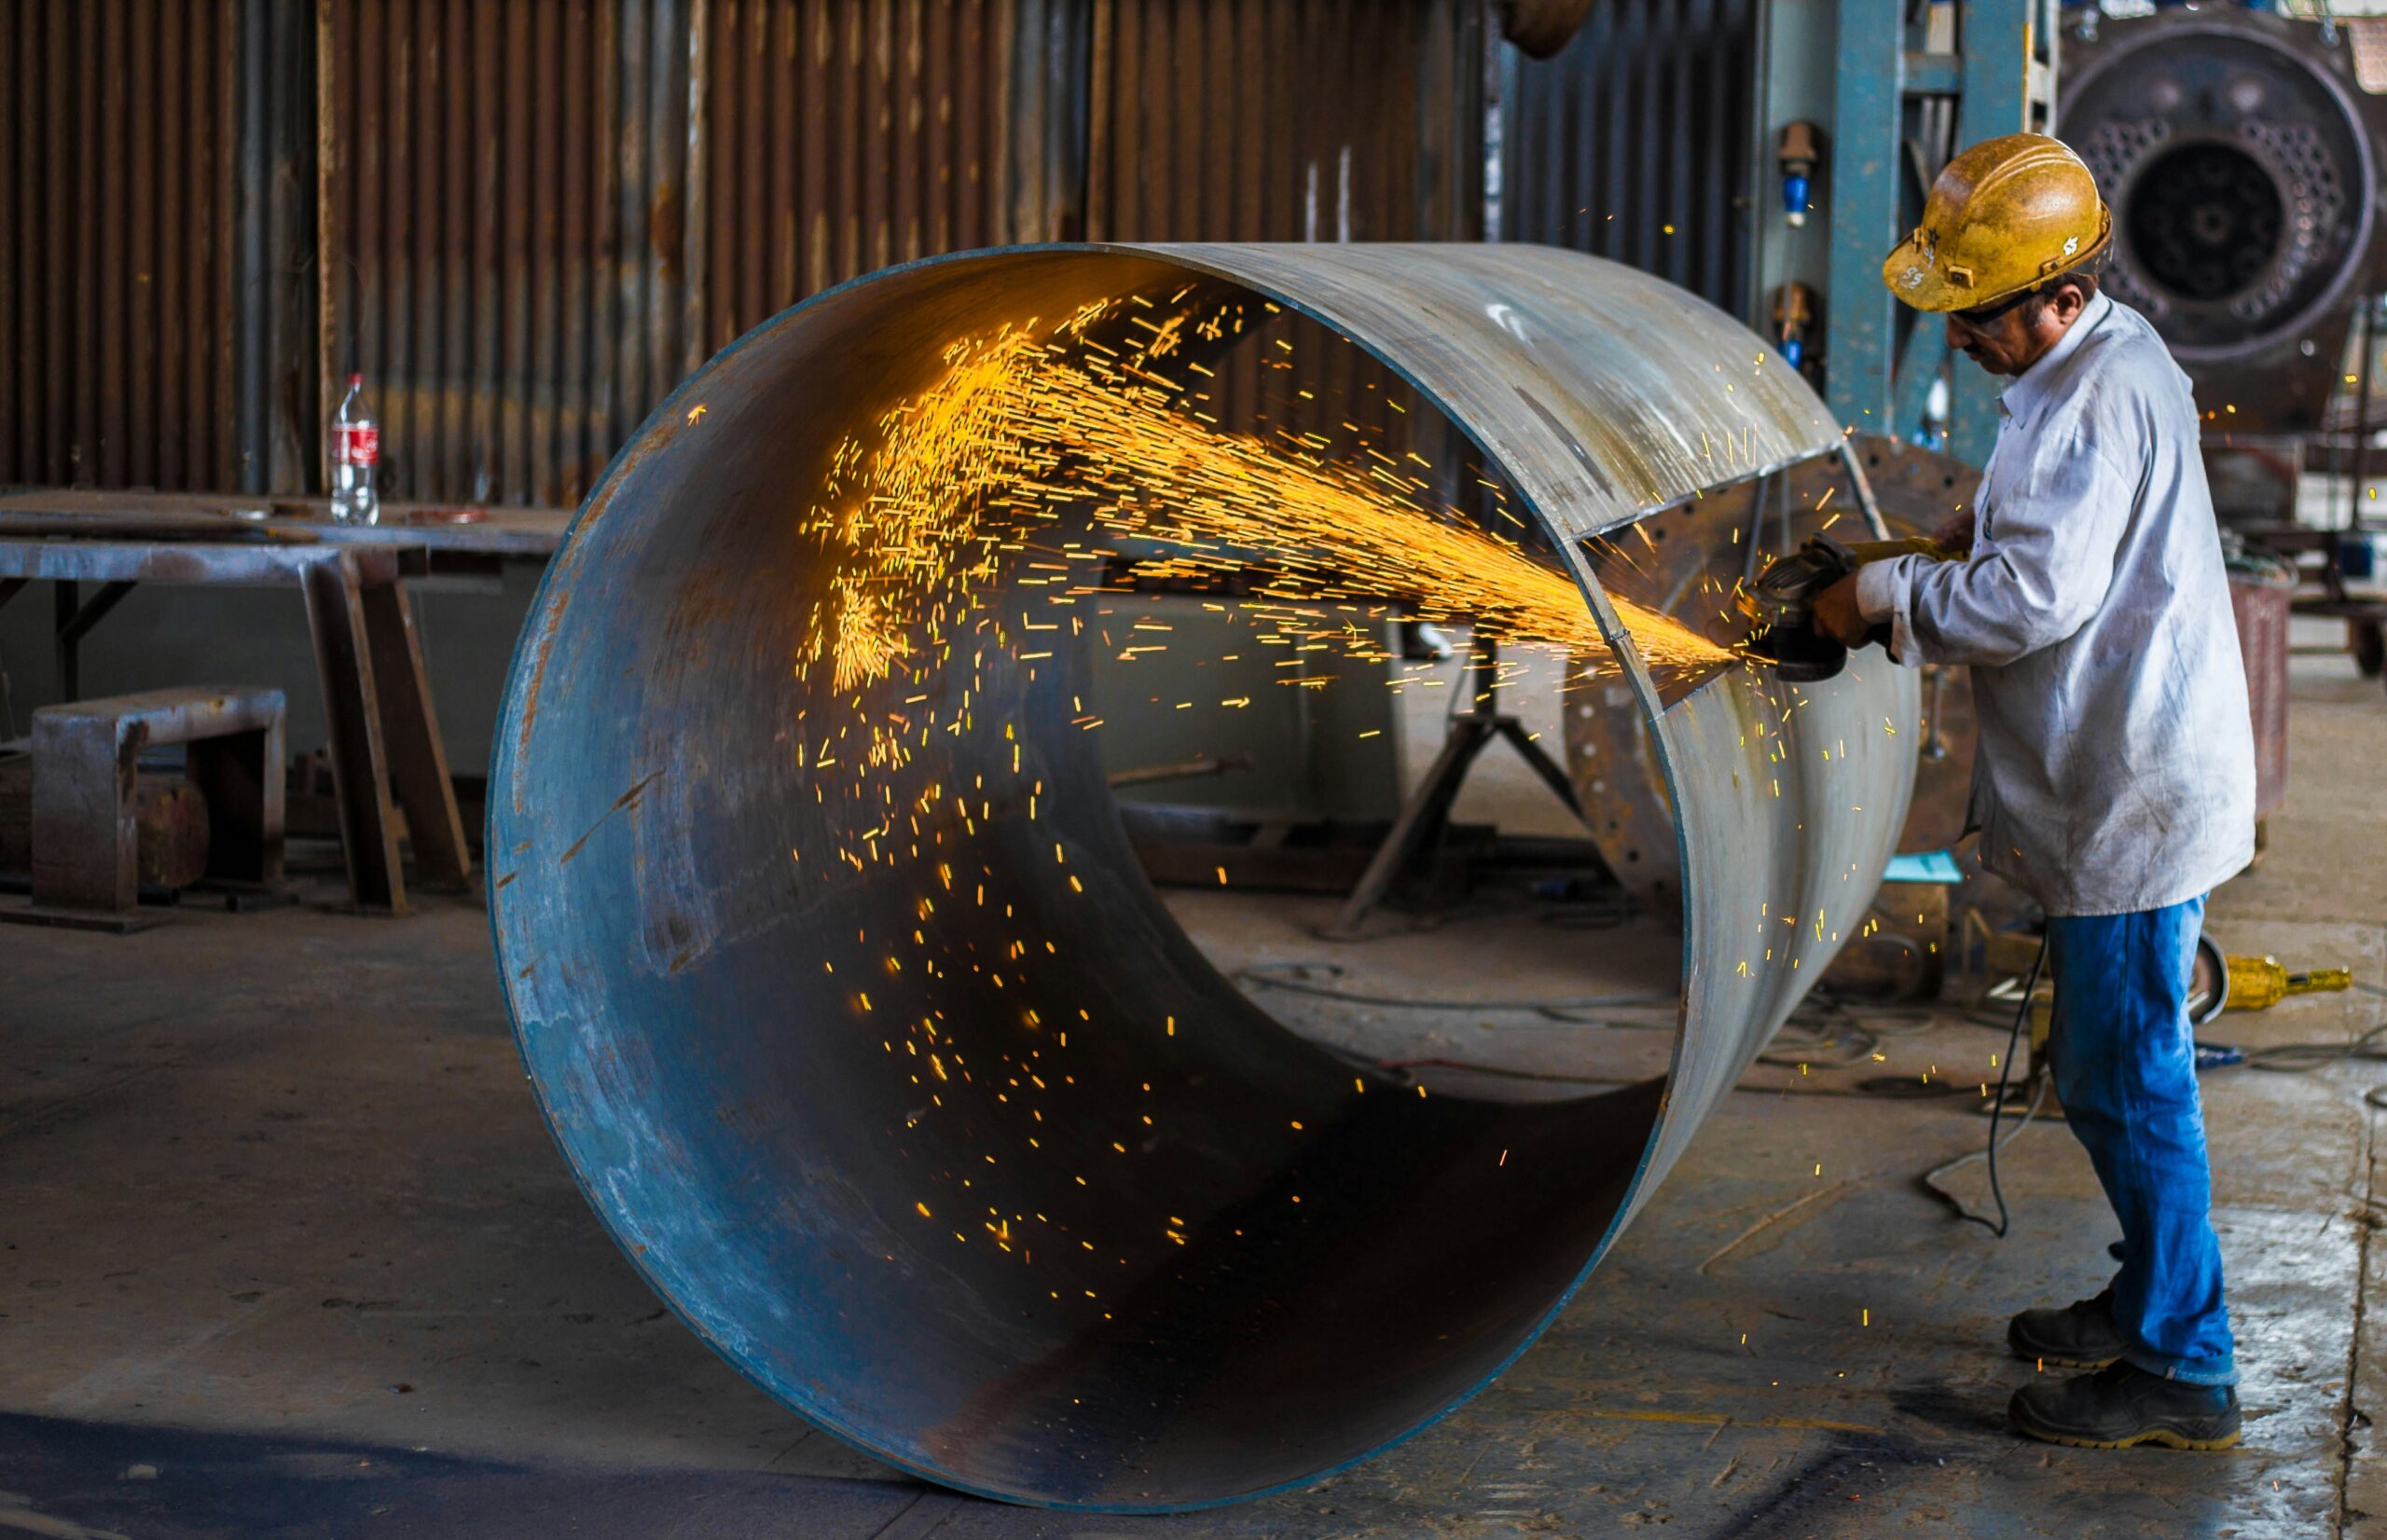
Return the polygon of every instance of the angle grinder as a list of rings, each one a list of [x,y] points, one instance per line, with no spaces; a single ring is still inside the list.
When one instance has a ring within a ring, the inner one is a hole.
[[[1951,555],[1926,537],[1844,543],[1826,534],[1815,534],[1792,554],[1776,559],[1738,597],[1738,607],[1757,626],[1745,651],[1787,681],[1808,682],[1833,678],[1846,666],[1848,648],[1813,628],[1813,604],[1816,596],[1867,563],[1911,554],[1945,560]],[[1890,627],[1884,623],[1872,627],[1868,641],[1887,645]]]

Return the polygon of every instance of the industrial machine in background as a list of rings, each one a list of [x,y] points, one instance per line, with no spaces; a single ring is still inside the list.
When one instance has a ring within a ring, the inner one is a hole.
[[[2315,433],[2339,378],[2351,324],[2362,296],[2378,287],[2382,137],[2387,135],[2387,102],[2361,89],[2346,28],[2236,8],[2208,8],[2112,21],[2084,11],[2069,21],[2058,115],[2063,136],[2090,166],[2114,212],[2117,237],[2104,280],[2110,293],[2146,315],[2192,379],[2215,433],[2235,440]]]
[[[2067,13],[2060,116],[2063,134],[2090,165],[2114,211],[2117,237],[2104,280],[2111,294],[2147,315],[2194,382],[2205,419],[2205,456],[2217,513],[2256,554],[2232,569],[2241,583],[2240,627],[2273,626],[2284,633],[2286,612],[2346,621],[2348,646],[2366,673],[2378,673],[2387,602],[2347,587],[2347,576],[2370,577],[2369,498],[2376,311],[2387,231],[2380,208],[2387,176],[2387,20],[2307,21],[2234,8],[2169,11],[2117,21],[2088,7]],[[2307,585],[2291,599],[2266,593],[2265,551]],[[2270,726],[2284,736],[2284,700]]]

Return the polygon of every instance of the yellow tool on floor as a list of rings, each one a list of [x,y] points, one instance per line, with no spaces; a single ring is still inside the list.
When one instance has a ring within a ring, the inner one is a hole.
[[[2325,968],[2292,973],[2273,956],[2231,956],[2227,957],[2222,1009],[2229,1011],[2264,1010],[2289,997],[2307,994],[2343,991],[2351,987],[2353,979],[2350,968]]]
[[[2273,956],[2226,956],[2209,935],[2200,938],[2196,969],[2187,1003],[2191,1024],[2201,1028],[2223,1012],[2266,1010],[2291,997],[2348,990],[2354,983],[2350,967],[2319,968],[2292,972]],[[2010,990],[2032,965],[2039,942],[2036,937],[2005,933],[1982,936],[1984,959],[1992,976],[2011,976]],[[2043,978],[2032,994],[2028,1014],[2028,1041],[2033,1064],[2042,1063],[2051,1025],[2054,992],[2052,978]]]

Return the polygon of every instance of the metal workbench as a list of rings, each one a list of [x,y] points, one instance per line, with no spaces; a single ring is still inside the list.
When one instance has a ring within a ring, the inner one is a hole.
[[[472,570],[505,557],[543,558],[554,551],[569,516],[554,510],[497,509],[465,523],[396,504],[375,528],[333,524],[320,502],[74,490],[32,490],[0,495],[0,605],[37,580],[54,584],[61,698],[81,697],[77,649],[81,639],[139,584],[298,588],[306,602],[324,708],[341,842],[352,897],[362,910],[403,914],[407,905],[398,847],[400,809],[424,881],[460,887],[470,878],[470,858],[404,583],[435,571]]]

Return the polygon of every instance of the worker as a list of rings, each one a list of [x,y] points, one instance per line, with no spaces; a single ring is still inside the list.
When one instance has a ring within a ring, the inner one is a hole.
[[[2093,1299],[2015,1316],[2008,1343],[2043,1371],[2012,1396],[2008,1413],[2021,1434],[2069,1445],[2222,1449],[2239,1440],[2237,1379],[2186,999],[2207,893],[2253,859],[2255,769],[2248,698],[2190,385],[2146,319],[2099,290],[2112,218],[2082,160],[2055,138],[2020,133],[1977,144],[1952,159],[1931,186],[1921,226],[1885,259],[1884,279],[1899,301],[1943,318],[1949,346],[2008,382],[1998,398],[1999,431],[1975,501],[1937,533],[1958,560],[1911,555],[1862,567],[1818,596],[1814,628],[1854,648],[1885,622],[1897,662],[1969,667],[1979,727],[1970,813],[1984,864],[2044,908],[2056,1004],[2048,1060],[2070,1127],[2086,1148],[2119,1222],[2118,1271]]]

